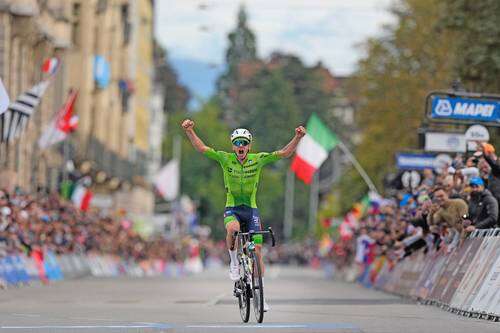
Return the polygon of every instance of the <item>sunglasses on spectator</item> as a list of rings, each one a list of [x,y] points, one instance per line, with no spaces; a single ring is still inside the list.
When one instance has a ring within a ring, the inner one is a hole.
[[[238,139],[239,140],[234,140],[233,143],[234,146],[241,147],[249,145],[250,142],[246,140],[242,140]]]

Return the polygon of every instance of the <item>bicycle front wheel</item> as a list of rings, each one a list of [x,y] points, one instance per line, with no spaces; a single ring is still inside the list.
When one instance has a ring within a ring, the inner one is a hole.
[[[263,305],[264,299],[264,292],[263,288],[261,270],[260,263],[257,256],[255,252],[252,252],[253,269],[252,270],[252,290],[253,304],[255,316],[258,323],[262,323],[264,315]]]
[[[240,313],[241,318],[244,323],[245,321],[245,323],[249,321],[250,313],[250,292],[244,279],[240,279],[237,283],[240,285],[238,287],[241,291],[238,297],[238,302]]]

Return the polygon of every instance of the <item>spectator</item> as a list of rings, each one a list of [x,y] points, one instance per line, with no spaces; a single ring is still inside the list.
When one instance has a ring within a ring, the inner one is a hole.
[[[496,155],[494,147],[492,145],[485,143],[479,143],[478,146],[479,151],[483,153],[484,158],[487,163],[487,165],[483,161],[481,170],[486,181],[486,186],[488,189],[497,200],[497,202],[500,202],[500,164]]]
[[[471,232],[477,229],[482,229],[493,228],[496,226],[498,218],[498,203],[489,190],[485,189],[483,180],[479,177],[475,177],[471,179],[469,184],[472,190],[471,193],[471,198],[469,204],[469,217],[472,222],[472,225],[466,227],[466,232]]]
[[[435,176],[432,169],[424,169],[423,172],[423,176],[422,185],[423,185],[430,188],[431,187],[434,185],[435,181]]]
[[[433,193],[435,204],[431,206],[428,218],[429,226],[454,228],[458,231],[462,231],[462,224],[463,216],[468,213],[468,208],[467,203],[463,200],[458,198],[456,199],[450,199],[444,188],[440,187],[435,189]]]

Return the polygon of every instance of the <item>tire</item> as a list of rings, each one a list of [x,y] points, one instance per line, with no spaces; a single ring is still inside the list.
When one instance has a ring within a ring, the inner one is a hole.
[[[243,279],[240,279],[238,283],[239,283],[239,287],[242,291],[239,296],[238,298],[238,302],[240,313],[241,318],[244,323],[246,323],[249,321],[250,313],[250,296],[249,291],[245,282]]]
[[[252,252],[253,269],[252,272],[252,284],[251,282],[252,290],[252,294],[254,311],[255,317],[258,323],[262,323],[264,315],[263,305],[264,299],[264,292],[262,284],[262,279],[260,263],[257,256],[255,252]]]

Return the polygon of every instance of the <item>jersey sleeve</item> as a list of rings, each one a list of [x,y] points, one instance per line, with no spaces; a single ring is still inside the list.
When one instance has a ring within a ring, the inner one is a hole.
[[[216,151],[212,148],[209,148],[208,150],[204,152],[204,155],[209,158],[218,162],[221,163],[223,162],[224,154],[224,152],[220,151]]]
[[[281,158],[276,151],[271,153],[259,153],[260,162],[262,166],[264,166],[270,163],[280,160]]]

